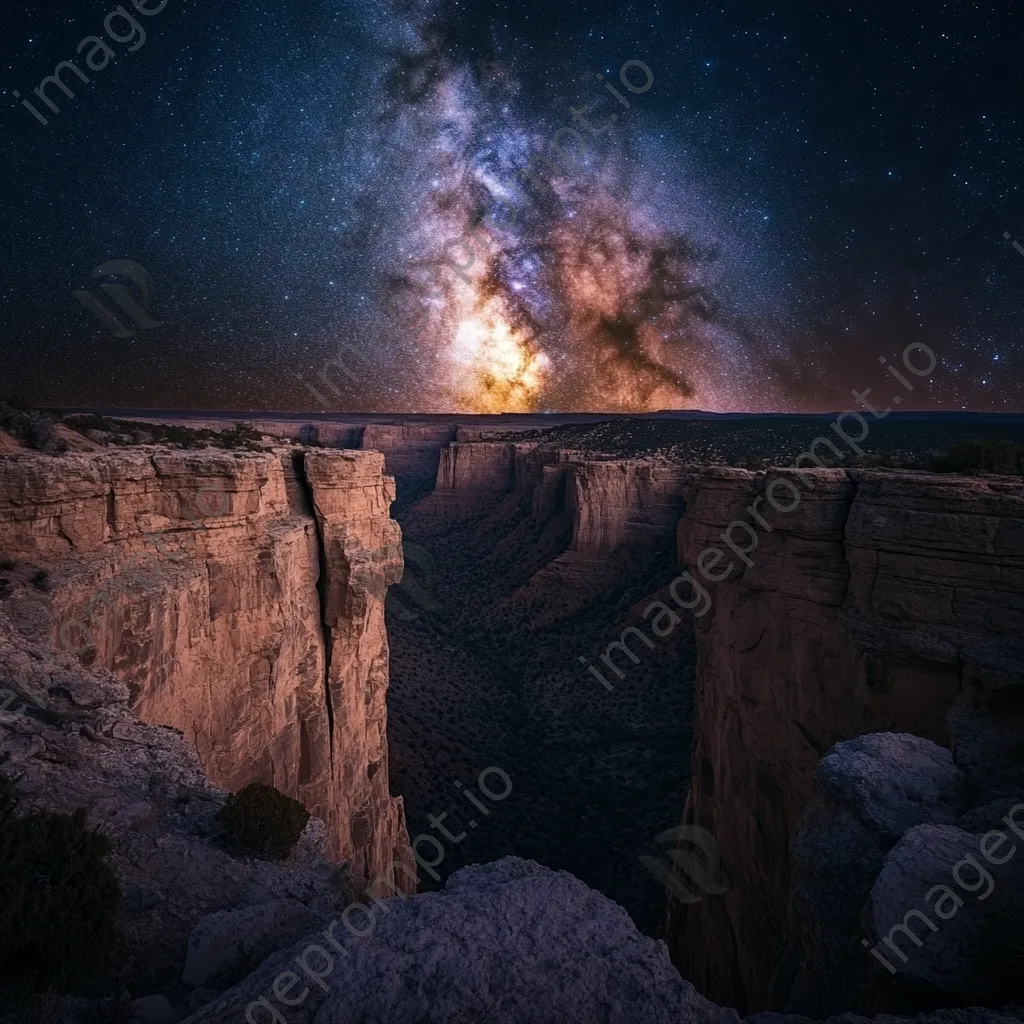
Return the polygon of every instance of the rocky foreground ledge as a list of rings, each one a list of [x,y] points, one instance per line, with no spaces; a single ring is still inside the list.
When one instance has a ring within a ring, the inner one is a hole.
[[[377,907],[371,924],[361,914],[354,926],[367,934],[359,938],[341,924],[326,926],[266,960],[256,972],[187,1019],[187,1024],[267,1024],[632,1024],[739,1024],[737,1013],[705,1000],[672,966],[665,943],[639,935],[625,910],[568,874],[511,856],[497,862],[465,868],[452,876],[443,892],[393,899]],[[950,1010],[915,1018],[923,1024],[1007,1024],[1024,1020],[1024,1012],[977,1009]],[[810,1024],[807,1017],[767,1013],[745,1018],[753,1024]],[[867,1024],[868,1018],[848,1014],[830,1019],[837,1024]],[[878,1016],[874,1024],[910,1019]]]
[[[442,892],[392,898],[353,912],[364,884],[322,857],[326,828],[313,818],[301,851],[282,864],[234,857],[217,841],[215,815],[225,796],[204,780],[194,754],[175,731],[140,723],[127,707],[127,688],[103,673],[87,674],[68,656],[54,657],[44,645],[32,645],[0,621],[0,676],[9,676],[12,656],[30,657],[33,671],[22,675],[27,707],[0,714],[0,737],[27,800],[52,809],[88,806],[90,820],[111,839],[113,865],[124,890],[119,941],[108,982],[135,995],[138,1024],[689,1024],[739,1024],[739,1015],[702,997],[674,968],[664,943],[639,935],[625,910],[569,874],[511,857],[457,871]],[[909,860],[927,886],[935,858],[914,858],[909,843],[922,829],[952,817],[946,802],[957,772],[944,751],[918,738],[880,735],[840,744],[823,762],[822,777],[842,804],[895,832],[916,825],[890,854],[874,895],[886,896],[888,877]],[[1009,1024],[1024,1021],[1024,1010],[966,1009],[944,1010],[916,1018],[877,1016],[873,1024]],[[113,1024],[99,999],[70,999],[51,1024]],[[753,1024],[810,1024],[808,1016],[761,1014],[745,1019]],[[870,1024],[871,1018],[848,1014],[828,1018],[834,1024]],[[944,922],[942,938],[963,943],[957,921]],[[897,918],[918,902],[896,899]],[[961,827],[984,831],[990,823],[960,821]],[[816,922],[846,932],[849,921]],[[807,891],[813,898],[820,880],[811,874]],[[942,861],[936,879],[948,881],[948,864]],[[829,840],[836,830],[818,827],[813,832]],[[971,747],[970,735],[960,730],[962,746]]]

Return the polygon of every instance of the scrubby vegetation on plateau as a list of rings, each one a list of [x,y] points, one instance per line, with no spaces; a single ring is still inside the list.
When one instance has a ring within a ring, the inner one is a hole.
[[[115,919],[120,899],[120,887],[108,860],[110,850],[107,838],[86,828],[83,810],[68,814],[37,812],[19,814],[14,782],[0,776],[0,974],[22,980],[33,978],[42,980],[72,978],[102,961],[112,947]]]
[[[269,859],[284,859],[290,854],[306,826],[310,816],[301,803],[283,794],[273,787],[259,783],[251,783],[230,796],[218,815],[218,819],[225,827],[230,838],[249,851]]]

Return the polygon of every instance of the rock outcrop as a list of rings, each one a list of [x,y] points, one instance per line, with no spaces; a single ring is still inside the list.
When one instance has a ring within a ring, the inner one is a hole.
[[[573,550],[599,553],[612,553],[625,546],[635,551],[644,551],[660,545],[674,550],[675,530],[684,510],[684,492],[694,473],[682,467],[641,460],[583,461],[571,469],[570,506],[574,514]]]
[[[122,889],[115,944],[89,988],[145,995],[159,988],[184,1007],[198,976],[182,977],[191,933],[210,934],[206,919],[224,913],[266,916],[265,907],[281,903],[302,908],[306,919],[329,919],[342,911],[363,889],[363,880],[324,856],[328,829],[320,819],[312,818],[289,861],[273,862],[240,855],[226,843],[217,815],[227,795],[209,784],[194,751],[177,730],[141,722],[128,706],[128,687],[104,670],[88,670],[69,652],[54,652],[45,635],[36,641],[29,635],[43,613],[43,605],[15,592],[0,608],[16,600],[22,630],[0,613],[0,688],[8,692],[0,704],[0,746],[3,775],[13,779],[23,808],[63,813],[84,809],[88,826],[105,834],[111,845],[110,861]],[[294,933],[276,936],[265,928],[270,951],[281,947]]]
[[[698,620],[698,708],[686,820],[714,834],[732,887],[722,898],[671,908],[669,929],[675,960],[705,994],[746,1011],[766,1007],[780,955],[779,929],[785,919],[790,891],[789,843],[812,796],[815,764],[833,743],[873,731],[894,730],[947,743],[946,717],[961,694],[977,705],[1010,697],[1024,682],[1024,482],[1000,478],[970,479],[904,472],[837,470],[751,472],[711,468],[694,476],[678,532],[680,554],[712,595],[711,611]]]
[[[281,1019],[298,1022],[328,1021],[338,1024],[582,1024],[738,1024],[736,1013],[710,1004],[674,971],[663,944],[639,935],[625,911],[565,872],[555,872],[530,861],[508,857],[490,864],[463,868],[450,879],[444,892],[393,900],[376,909],[372,919],[355,918],[351,931],[341,924],[313,934],[268,960],[254,974],[188,1019],[188,1024],[237,1024],[249,1009],[256,1024]],[[289,991],[290,971],[300,978]],[[295,1002],[283,1005],[278,992]]]
[[[398,885],[413,885],[401,801],[389,794],[385,721],[388,649],[382,615],[386,586],[401,578],[400,529],[388,516],[395,489],[377,452],[282,451],[271,454],[182,453],[153,448],[58,457],[6,456],[0,485],[0,549],[5,557],[48,572],[47,594],[24,585],[4,608],[57,648],[74,651],[87,668],[109,671],[128,685],[133,708],[143,720],[180,729],[192,745],[209,780],[231,791],[252,780],[264,781],[297,798],[328,825],[328,852],[363,876],[392,878],[396,862],[403,868]]]
[[[467,443],[457,442],[448,445],[441,451],[435,489],[440,492],[453,491],[503,493],[512,491],[515,486],[515,458],[517,445],[505,442],[477,442]]]
[[[673,970],[663,943],[639,935],[624,910],[564,872],[555,872],[530,861],[509,857],[493,863],[464,868],[452,876],[443,892],[394,900],[353,921],[351,930],[336,921],[269,958],[254,974],[188,1018],[186,1024],[230,1024],[247,1019],[255,1023],[278,1022],[351,1024],[592,1024],[740,1024],[736,1011],[711,1004]],[[975,1008],[915,1017],[914,1024],[1010,1024],[1024,1019],[1024,1012],[1001,1012]],[[815,1024],[811,1018],[771,1013],[748,1018],[753,1024]],[[871,1024],[870,1019],[850,1014],[831,1021],[838,1024]],[[875,1024],[899,1024],[908,1018],[878,1017]]]
[[[447,445],[441,453],[434,495],[441,497],[478,494],[505,495],[514,492],[522,499],[530,501],[534,512],[552,511],[563,508],[573,516],[572,551],[608,555],[625,547],[642,552],[656,546],[674,548],[676,527],[684,509],[684,490],[696,476],[692,469],[651,460],[595,460],[578,451],[538,448],[536,442],[462,441]]]
[[[382,452],[385,458],[387,472],[393,476],[409,479],[430,480],[436,478],[442,450],[456,435],[455,424],[367,424],[363,430],[361,444],[362,449]]]

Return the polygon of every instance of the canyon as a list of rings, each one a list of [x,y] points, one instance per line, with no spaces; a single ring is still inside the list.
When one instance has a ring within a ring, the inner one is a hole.
[[[16,458],[5,464],[0,499],[0,548],[7,559],[44,566],[49,575],[48,622],[39,621],[39,593],[6,601],[9,616],[30,615],[36,637],[46,633],[55,649],[71,651],[90,669],[111,672],[130,689],[132,708],[141,720],[180,729],[194,747],[206,776],[215,784],[232,791],[251,781],[263,781],[298,799],[328,825],[328,851],[365,877],[394,879],[396,862],[411,872],[402,803],[388,791],[386,725],[387,639],[384,627],[383,592],[401,576],[400,533],[387,512],[395,491],[377,453],[314,452],[247,455],[106,451],[56,460]]]
[[[446,850],[437,881],[419,872],[419,887],[452,902],[473,877],[477,912],[488,915],[510,885],[532,921],[548,913],[525,896],[524,877],[543,891],[548,876],[501,860],[509,854],[564,871],[626,908],[639,931],[665,940],[677,971],[713,1003],[749,1014],[770,1009],[822,1020],[829,1014],[932,1011],[987,992],[973,975],[954,993],[924,965],[913,986],[879,973],[861,943],[884,935],[892,920],[864,921],[864,905],[881,898],[887,854],[911,848],[921,827],[984,833],[1024,791],[1024,690],[1024,482],[858,467],[804,470],[732,468],[550,436],[526,423],[519,432],[454,421],[442,424],[369,424],[335,438],[354,450],[281,446],[265,453],[182,452],[141,448],[59,456],[5,455],[0,500],[0,551],[51,574],[46,594],[22,581],[3,611],[25,643],[60,650],[63,666],[126,686],[128,710],[144,723],[180,730],[205,780],[223,790],[263,780],[300,799],[325,825],[323,853],[365,881],[378,876],[409,893],[416,888],[409,841],[443,810],[461,840]],[[720,850],[725,892],[675,902],[639,861],[661,833],[681,824],[706,830]],[[642,612],[657,600],[676,610],[678,629],[618,652],[608,691],[586,669],[631,629],[651,632]],[[477,824],[457,789],[490,765],[508,772],[513,792]],[[897,804],[907,781],[941,762],[942,795],[909,794],[915,810],[881,830],[862,795]],[[757,545],[714,578],[696,568],[735,522],[746,523]],[[672,601],[671,581],[689,567],[711,598],[706,614],[695,616]],[[706,1020],[719,1010],[675,994],[645,1019]],[[197,1021],[238,1019],[241,995],[229,993],[200,1012]],[[800,501],[786,512],[764,499],[780,480],[799,490]],[[340,996],[359,980],[341,970],[329,981]],[[852,834],[863,844],[848,865],[837,851]],[[865,753],[849,744],[878,735],[895,737]],[[402,898],[395,922],[428,906]],[[90,614],[91,644],[69,624]],[[845,888],[825,868],[845,864]],[[566,908],[581,898],[553,886]],[[401,925],[386,931],[395,949]]]
[[[539,449],[534,442],[450,443],[442,454],[437,491],[410,512],[407,529],[459,512],[458,546],[473,546],[466,496],[491,496],[497,506],[483,504],[486,541],[498,554],[516,535],[495,536],[494,527],[513,505],[563,521],[562,549],[525,580],[477,548],[473,556],[486,562],[482,576],[506,580],[509,594],[475,592],[472,603],[520,643],[544,646],[577,614],[603,621],[603,639],[572,636],[584,654],[597,653],[630,625],[643,626],[638,610],[664,594],[665,578],[650,574],[645,552],[678,571],[689,565],[711,596],[710,613],[690,620],[695,666],[669,642],[653,653],[633,644],[644,663],[619,684],[611,703],[642,693],[655,719],[688,713],[665,699],[666,680],[697,679],[684,823],[707,830],[719,845],[729,892],[688,906],[670,902],[664,933],[679,969],[713,1000],[748,1010],[785,1006],[814,1015],[854,1008],[827,994],[836,974],[813,964],[821,954],[806,922],[808,908],[795,903],[791,848],[806,814],[823,801],[815,786],[815,767],[831,746],[866,733],[907,733],[947,746],[955,741],[951,715],[997,716],[1016,730],[1024,670],[1024,558],[1024,486],[1018,481],[864,469],[753,472],[725,467],[678,466],[647,459],[594,459],[581,451]],[[529,705],[543,703],[545,715],[578,728],[604,696],[592,688],[586,696],[563,681],[557,697],[543,695],[558,674],[580,676],[575,649],[561,641],[557,672],[531,674],[528,658],[521,659]],[[696,573],[703,550],[718,546],[730,523],[747,523],[757,547],[719,580]],[[557,851],[549,842],[543,862],[563,867],[618,899],[654,934],[638,900],[597,873],[579,851]],[[573,733],[571,739],[539,744],[549,769],[592,743],[594,734]],[[834,955],[866,974],[856,911]],[[608,595],[625,575],[633,585],[616,618],[586,602],[596,594]],[[652,785],[649,777],[622,788],[639,820]],[[660,693],[643,693],[649,658],[658,661]],[[791,489],[777,508],[763,499],[778,480]],[[624,869],[628,854],[605,846],[604,857]],[[1002,773],[1024,784],[1017,758]],[[988,803],[1012,796],[1005,778]],[[559,828],[556,812],[543,828],[550,840]],[[630,704],[627,718],[641,724],[645,714]],[[639,760],[652,751],[641,742],[630,753]],[[508,609],[527,609],[518,629]],[[678,735],[677,756],[686,757],[686,735]],[[605,764],[605,794],[616,772]],[[876,998],[859,991],[860,1010]],[[642,850],[642,836],[634,836],[632,856]],[[584,787],[584,802],[603,803]]]

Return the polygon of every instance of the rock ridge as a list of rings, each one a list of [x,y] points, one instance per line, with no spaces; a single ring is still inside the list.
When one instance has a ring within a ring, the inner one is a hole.
[[[0,480],[0,546],[6,557],[44,568],[50,576],[47,594],[24,587],[4,605],[36,638],[76,654],[87,669],[110,671],[128,685],[133,708],[143,720],[179,728],[194,746],[210,781],[232,791],[253,780],[266,782],[299,799],[328,825],[327,851],[367,877],[393,878],[393,864],[411,862],[401,800],[388,792],[386,730],[387,641],[383,621],[383,594],[402,572],[400,530],[387,514],[395,491],[378,452],[310,450],[296,460],[291,449],[262,454],[188,453],[156,448],[61,456],[4,455]]]

